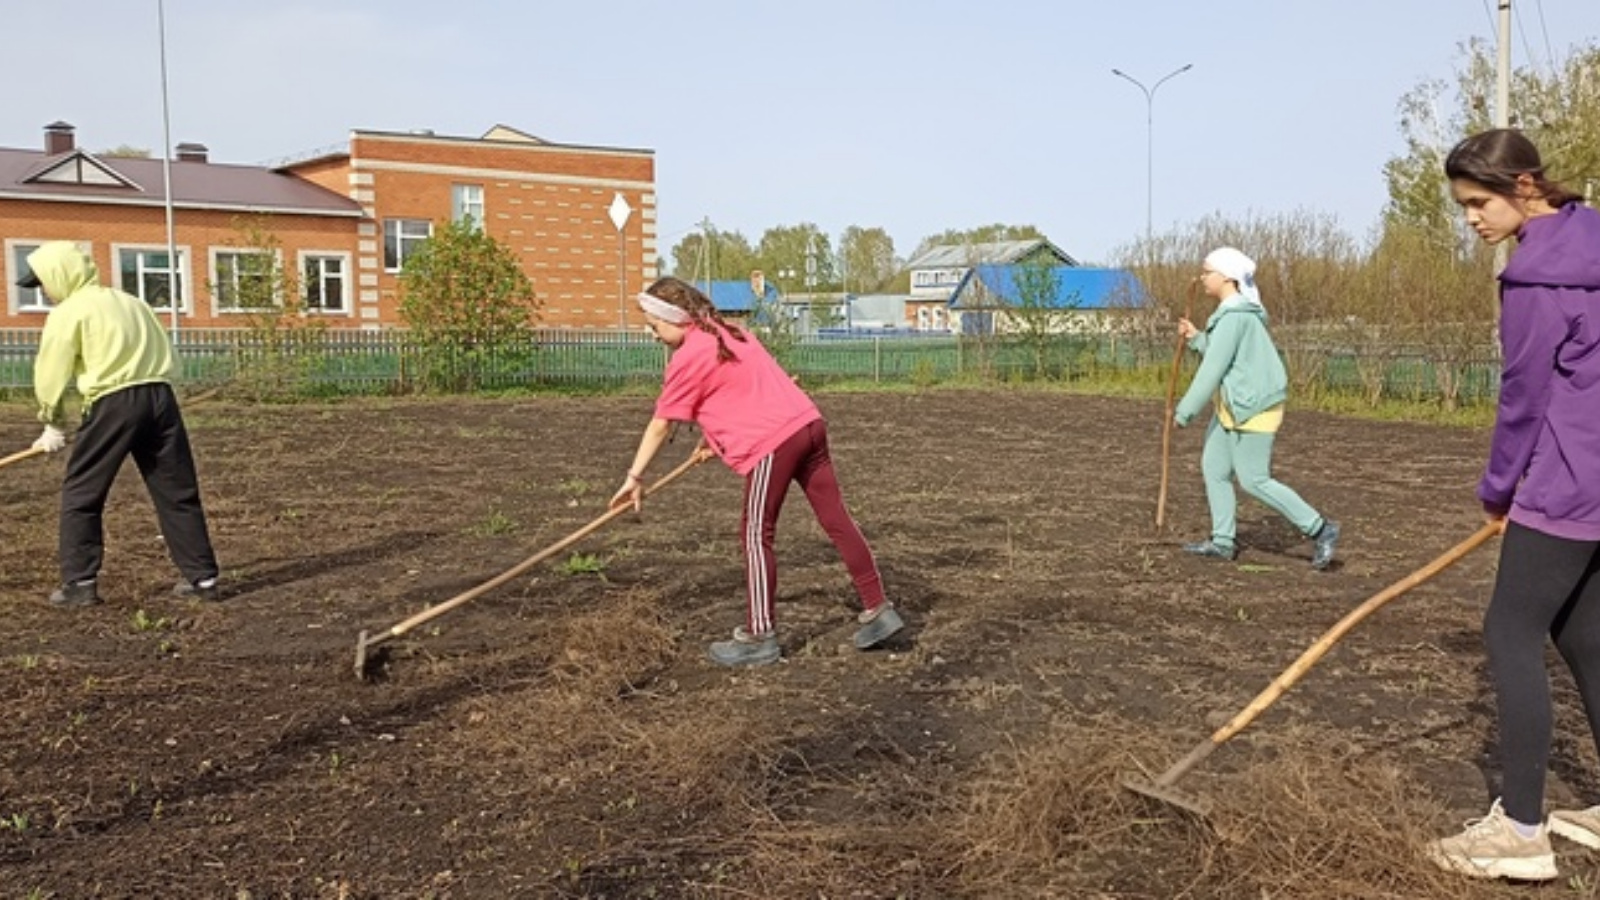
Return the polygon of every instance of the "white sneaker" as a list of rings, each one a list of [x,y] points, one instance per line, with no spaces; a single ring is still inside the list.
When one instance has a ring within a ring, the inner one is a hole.
[[[1551,812],[1548,824],[1550,832],[1591,849],[1600,849],[1600,806],[1594,806],[1581,810],[1555,810]]]
[[[1430,860],[1443,869],[1479,878],[1502,878],[1527,881],[1548,881],[1559,877],[1546,827],[1542,824],[1533,838],[1523,838],[1503,810],[1497,798],[1488,814],[1482,818],[1468,821],[1462,833],[1430,843],[1426,851]]]

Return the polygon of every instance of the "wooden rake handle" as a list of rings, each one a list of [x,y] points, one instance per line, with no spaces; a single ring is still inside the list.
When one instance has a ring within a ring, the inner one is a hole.
[[[0,468],[37,456],[42,455],[47,451],[41,449],[31,448],[30,449],[11,454],[0,459]]]
[[[492,579],[409,618],[366,640],[367,646],[400,636],[412,629],[434,619],[499,587],[530,570],[534,566],[567,548],[633,508],[626,504],[611,509],[555,543],[543,549]],[[644,496],[649,496],[659,491],[708,458],[709,454],[697,450],[684,462],[644,490]]]
[[[1183,353],[1187,342],[1180,332],[1177,340],[1172,361],[1166,398],[1165,416],[1163,423],[1160,483],[1155,524],[1158,530],[1164,527],[1169,478],[1171,438],[1175,411],[1176,391]],[[1187,289],[1184,319],[1192,318],[1196,293],[1200,283],[1198,279],[1192,279]]]
[[[1499,533],[1503,527],[1503,522],[1487,522],[1474,533],[1435,559],[1376,594],[1340,619],[1230,721],[1178,763],[1157,779],[1156,784],[1161,787],[1169,786],[1209,755],[1216,748],[1240,732],[1298,681],[1343,636],[1357,624],[1390,601],[1429,579]]]

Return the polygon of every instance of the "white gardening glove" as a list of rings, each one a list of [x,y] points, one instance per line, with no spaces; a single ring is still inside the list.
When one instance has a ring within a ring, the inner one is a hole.
[[[53,425],[47,425],[41,435],[32,445],[32,449],[42,451],[46,453],[57,453],[66,447],[67,441],[65,431]]]

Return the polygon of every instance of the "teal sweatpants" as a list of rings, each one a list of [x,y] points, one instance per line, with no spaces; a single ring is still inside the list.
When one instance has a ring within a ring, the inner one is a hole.
[[[1275,433],[1227,431],[1214,416],[1207,431],[1202,454],[1202,470],[1212,521],[1212,540],[1221,546],[1235,547],[1237,501],[1232,481],[1235,475],[1244,491],[1287,519],[1297,529],[1308,537],[1316,534],[1324,523],[1321,515],[1289,487],[1271,477],[1271,459]]]

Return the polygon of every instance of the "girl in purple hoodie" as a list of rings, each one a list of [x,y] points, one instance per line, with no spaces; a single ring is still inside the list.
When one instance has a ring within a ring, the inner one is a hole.
[[[1581,198],[1546,177],[1537,148],[1519,132],[1500,128],[1466,138],[1453,149],[1444,163],[1452,194],[1477,235],[1492,246],[1515,236],[1518,244],[1500,278],[1500,330],[1503,370],[1489,460],[1477,492],[1489,521],[1502,522],[1503,536],[1497,577],[1483,627],[1497,698],[1498,730],[1503,768],[1501,794],[1485,817],[1470,822],[1463,833],[1430,844],[1430,855],[1439,865],[1477,877],[1546,880],[1558,878],[1548,833],[1600,849],[1600,807],[1552,811],[1547,824],[1541,811],[1553,716],[1545,654],[1546,635],[1552,638],[1580,690],[1592,735],[1600,748],[1600,214],[1584,205]]]

